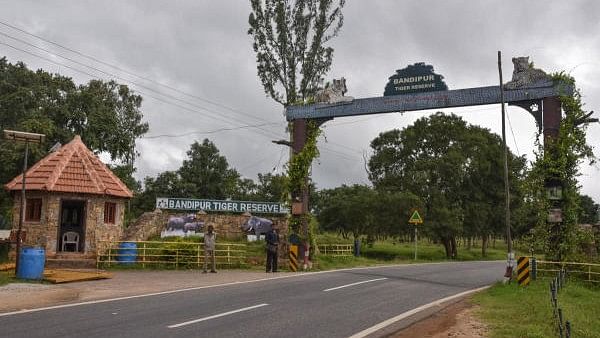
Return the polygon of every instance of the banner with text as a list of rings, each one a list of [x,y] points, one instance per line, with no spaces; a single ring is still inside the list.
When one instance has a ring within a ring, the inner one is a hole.
[[[289,212],[288,208],[279,203],[270,202],[248,201],[216,200],[195,199],[177,198],[167,198],[161,197],[156,199],[156,208],[161,209],[196,211],[202,210],[207,211],[236,212],[241,212],[277,214],[285,214]]]

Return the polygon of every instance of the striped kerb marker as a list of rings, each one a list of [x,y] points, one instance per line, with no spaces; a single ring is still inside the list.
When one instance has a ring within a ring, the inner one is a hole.
[[[530,283],[530,278],[529,257],[526,257],[522,256],[517,258],[517,274],[518,278],[517,278],[519,286],[526,286]]]
[[[290,271],[296,272],[298,267],[298,246],[296,245],[290,245],[289,254],[289,265]]]

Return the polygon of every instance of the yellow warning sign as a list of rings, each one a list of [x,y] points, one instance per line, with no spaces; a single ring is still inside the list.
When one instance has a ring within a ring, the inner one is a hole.
[[[410,218],[408,222],[411,223],[415,224],[419,224],[423,223],[423,221],[420,215],[417,210],[415,210]]]
[[[517,278],[518,284],[522,286],[526,286],[528,285],[530,281],[530,277],[529,258],[527,257],[518,257],[517,262]]]
[[[295,272],[297,271],[298,264],[297,260],[298,254],[298,246],[296,245],[290,245],[289,252],[289,265],[290,271]]]

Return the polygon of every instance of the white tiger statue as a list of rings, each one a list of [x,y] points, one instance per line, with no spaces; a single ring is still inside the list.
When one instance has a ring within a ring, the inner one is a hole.
[[[354,98],[350,96],[343,96],[347,92],[346,81],[343,77],[338,80],[333,78],[333,84],[326,83],[326,87],[316,92],[315,99],[316,103],[328,103],[330,104],[344,102],[350,102],[354,100]]]

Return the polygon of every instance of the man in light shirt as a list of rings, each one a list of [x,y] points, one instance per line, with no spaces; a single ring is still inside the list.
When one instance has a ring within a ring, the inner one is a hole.
[[[203,272],[207,274],[207,263],[210,256],[211,262],[211,273],[216,273],[215,264],[215,251],[216,233],[214,233],[214,229],[212,225],[209,225],[206,232],[204,234],[204,261]]]

